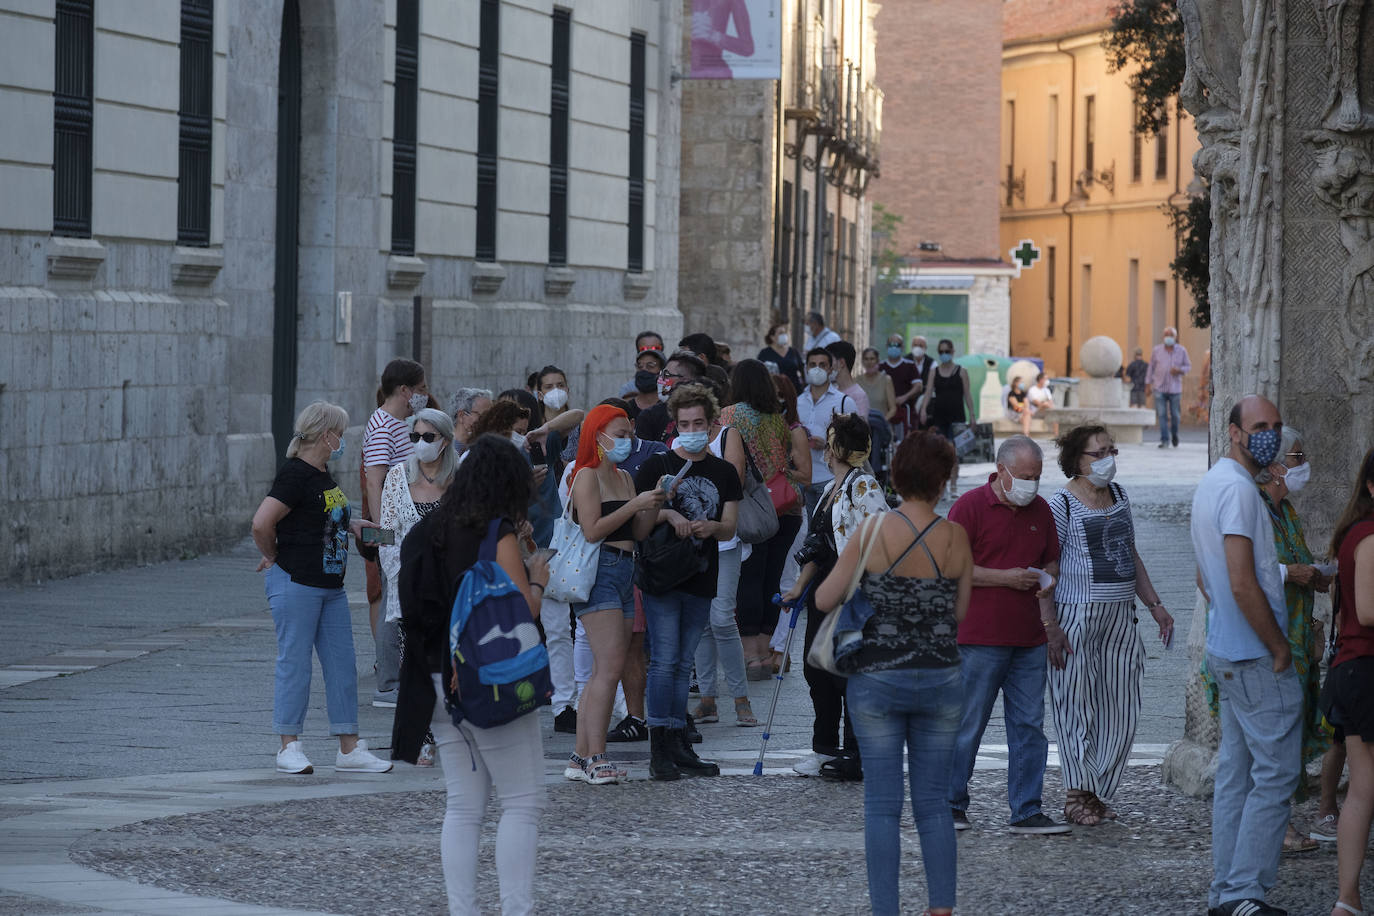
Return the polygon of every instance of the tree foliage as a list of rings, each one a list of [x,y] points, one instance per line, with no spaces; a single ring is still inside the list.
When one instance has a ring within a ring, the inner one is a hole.
[[[1135,125],[1137,132],[1154,136],[1169,120],[1167,102],[1177,95],[1183,80],[1186,64],[1184,48],[1183,25],[1174,0],[1123,0],[1113,9],[1112,23],[1103,41],[1110,73],[1136,67],[1127,80],[1137,100]]]
[[[1170,264],[1171,271],[1189,290],[1195,300],[1190,315],[1195,327],[1208,328],[1211,324],[1210,303],[1208,290],[1210,279],[1209,257],[1211,228],[1210,210],[1211,206],[1210,191],[1190,197],[1186,207],[1164,205],[1171,225],[1179,239],[1178,255]]]

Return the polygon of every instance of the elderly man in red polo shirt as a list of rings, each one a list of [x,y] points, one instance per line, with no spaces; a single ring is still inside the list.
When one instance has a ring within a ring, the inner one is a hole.
[[[985,485],[963,495],[950,510],[949,519],[962,525],[968,533],[974,561],[972,597],[958,634],[965,695],[963,713],[952,762],[950,800],[956,829],[968,829],[968,784],[981,740],[998,694],[1002,694],[1009,754],[1008,787],[1011,832],[1021,834],[1069,833],[1069,825],[1057,823],[1040,810],[1048,743],[1043,730],[1047,661],[1062,667],[1069,643],[1056,621],[1052,593],[1058,569],[1059,547],[1055,524],[1048,504],[1037,493],[1043,462],[1042,449],[1030,438],[1017,435],[1005,440],[997,451],[997,468]]]

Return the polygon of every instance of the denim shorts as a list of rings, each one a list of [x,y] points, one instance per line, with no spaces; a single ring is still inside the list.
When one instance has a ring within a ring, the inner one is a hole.
[[[570,606],[576,618],[588,613],[610,609],[620,609],[625,619],[632,620],[635,615],[635,605],[633,592],[634,562],[633,556],[618,549],[604,546],[599,547],[597,573],[587,602],[573,602]]]

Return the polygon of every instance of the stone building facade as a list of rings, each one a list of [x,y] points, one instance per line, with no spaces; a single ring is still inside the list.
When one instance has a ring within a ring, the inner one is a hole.
[[[878,345],[892,332],[952,338],[958,351],[1009,355],[1008,281],[1012,273],[999,243],[997,145],[1002,3],[997,0],[911,0],[884,4],[878,18],[880,63],[879,78],[886,92],[884,179],[875,187],[874,200],[901,220],[887,245],[905,264],[895,285],[876,305],[872,339]]]
[[[737,357],[757,353],[770,323],[788,323],[799,343],[804,314],[818,310],[848,340],[867,341],[870,323],[870,207],[867,183],[877,176],[883,98],[874,81],[876,5],[868,0],[801,0],[781,4],[782,80],[683,80],[679,303],[686,326],[730,343]],[[693,0],[680,0],[690,15]]]
[[[246,535],[249,516],[273,477],[294,412],[317,397],[343,404],[352,420],[340,483],[356,496],[359,447],[382,365],[395,356],[420,356],[440,397],[461,385],[510,388],[546,362],[566,369],[575,402],[598,400],[624,383],[635,331],[651,325],[670,337],[682,328],[677,309],[679,98],[670,75],[681,69],[681,6],[621,0],[556,8],[552,0],[184,0],[179,4],[25,0],[0,9],[0,223],[0,484],[8,507],[2,579],[34,579],[209,549]]]

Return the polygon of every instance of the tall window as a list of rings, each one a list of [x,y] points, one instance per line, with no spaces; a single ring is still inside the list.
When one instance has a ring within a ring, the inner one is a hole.
[[[93,53],[93,0],[56,0],[55,33],[53,234],[61,236],[90,237],[91,227]]]
[[[213,48],[212,40],[213,0],[181,0],[178,209],[177,214],[177,239],[179,244],[190,246],[208,246],[210,238]]]
[[[548,261],[553,266],[566,266],[568,235],[568,185],[571,10],[555,7],[552,18],[550,159]]]
[[[1131,258],[1128,262],[1127,319],[1127,350],[1132,352],[1138,343],[1139,332],[1139,259]]]
[[[1056,261],[1056,247],[1047,245],[1045,252],[1046,284],[1047,326],[1046,339],[1054,339],[1056,331],[1056,306],[1057,284]]]
[[[1093,313],[1092,314],[1093,273],[1091,264],[1082,264],[1081,269],[1081,278],[1079,294],[1079,339],[1085,340],[1092,336],[1091,330]]]
[[[1159,180],[1168,179],[1168,124],[1161,119],[1167,114],[1167,109],[1162,108],[1160,114],[1161,118],[1160,126],[1156,134],[1155,145],[1155,163],[1154,167],[1155,179]]]
[[[628,246],[627,269],[631,272],[642,272],[644,264],[645,176],[646,50],[646,36],[640,32],[632,32],[631,39],[629,109],[629,178]]]
[[[1085,144],[1084,169],[1090,173],[1094,172],[1095,160],[1095,132],[1096,114],[1095,95],[1087,95],[1085,99],[1085,116],[1084,120]]]
[[[1015,145],[1015,100],[1006,100],[1005,107],[1004,144],[1005,180],[1005,205],[1009,207],[1013,205],[1015,184],[1014,167]]]
[[[477,179],[475,258],[480,261],[494,261],[496,257],[499,85],[500,0],[481,0],[479,32]]]
[[[1132,110],[1131,141],[1132,145],[1131,182],[1138,182],[1142,179],[1143,163],[1143,138],[1137,126],[1138,117],[1140,112],[1139,104],[1135,103]]]
[[[397,0],[396,12],[394,98],[391,253],[402,255],[414,255],[415,249],[418,113],[418,92],[419,0]]]
[[[778,301],[784,314],[790,314],[792,272],[794,268],[792,247],[795,240],[793,186],[791,182],[784,178],[781,205],[781,224],[779,254],[779,280]]]
[[[1047,119],[1048,153],[1048,201],[1053,202],[1057,201],[1057,162],[1058,146],[1059,102],[1058,95],[1049,95]]]

